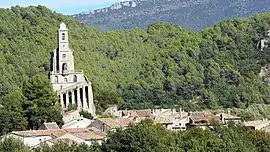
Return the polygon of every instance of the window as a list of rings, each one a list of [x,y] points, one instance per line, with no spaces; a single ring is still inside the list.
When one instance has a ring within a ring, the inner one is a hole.
[[[65,33],[62,33],[62,40],[65,40]]]
[[[67,63],[63,63],[62,66],[62,72],[63,74],[67,72]]]
[[[63,53],[62,58],[66,58],[66,54],[64,54]]]
[[[64,82],[68,82],[68,79],[66,78],[64,78]]]
[[[67,70],[67,63],[63,63],[62,68],[62,70]]]
[[[75,74],[73,77],[73,82],[77,82],[77,76]]]

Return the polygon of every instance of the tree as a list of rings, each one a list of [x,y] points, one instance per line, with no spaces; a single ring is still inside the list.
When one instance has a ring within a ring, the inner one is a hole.
[[[23,115],[22,103],[26,100],[25,99],[22,94],[19,90],[14,91],[16,92],[12,92],[8,94],[0,99],[0,135],[2,135],[9,132],[14,131],[24,130],[27,129],[27,121]]]
[[[61,109],[58,103],[58,98],[56,94],[53,90],[51,85],[49,81],[46,77],[39,75],[37,75],[25,82],[23,88],[23,94],[26,98],[27,100],[23,103],[23,107],[25,111],[25,114],[29,123],[29,128],[33,129],[37,129],[38,128],[45,122],[56,122],[59,126],[63,125],[63,122],[61,113]]]
[[[166,146],[164,145],[169,135],[165,128],[159,125],[155,125],[151,120],[147,120],[135,125],[131,126],[126,129],[122,130],[123,129],[118,129],[115,133],[111,132],[108,136],[107,138],[108,138],[105,142],[101,147],[101,150],[105,152],[108,151],[146,151],[150,152],[159,151],[165,151]]]
[[[30,148],[25,145],[24,145],[22,141],[14,138],[6,138],[0,141],[0,152],[31,152]]]

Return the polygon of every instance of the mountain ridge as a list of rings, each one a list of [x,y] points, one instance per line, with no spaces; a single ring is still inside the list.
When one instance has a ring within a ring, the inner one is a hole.
[[[82,22],[102,29],[131,29],[135,27],[144,28],[153,23],[157,21],[165,21],[181,25],[188,29],[197,30],[201,30],[205,28],[213,25],[223,20],[231,18],[242,17],[249,17],[256,13],[269,12],[270,10],[267,6],[270,6],[270,1],[264,0],[257,2],[252,1],[254,0],[212,0],[214,1],[206,0],[133,0],[129,1],[125,1],[116,3],[108,7],[103,8],[73,15],[76,18]]]

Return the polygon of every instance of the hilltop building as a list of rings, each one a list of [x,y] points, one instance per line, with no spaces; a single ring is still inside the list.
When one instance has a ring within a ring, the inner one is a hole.
[[[54,90],[58,93],[60,101],[59,101],[62,107],[63,111],[67,111],[69,105],[76,105],[78,110],[84,110],[90,112],[95,117],[95,107],[93,101],[93,95],[92,90],[91,83],[83,73],[84,72],[76,72],[74,68],[74,63],[73,50],[69,49],[68,30],[65,24],[61,22],[58,32],[58,48],[54,50],[51,54],[50,76],[50,80]]]

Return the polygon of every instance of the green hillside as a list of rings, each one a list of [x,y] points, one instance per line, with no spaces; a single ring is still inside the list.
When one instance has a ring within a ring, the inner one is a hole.
[[[17,89],[21,89],[24,81],[38,74],[48,75],[50,51],[57,47],[56,38],[56,32],[61,22],[65,22],[70,30],[70,47],[75,51],[75,66],[77,70],[83,70],[93,84],[95,101],[99,109],[105,108],[110,104],[118,103],[123,108],[152,108],[156,106],[170,107],[176,105],[190,109],[230,107],[245,108],[254,103],[270,103],[270,88],[261,81],[258,75],[260,71],[260,64],[266,62],[268,58],[267,50],[263,52],[256,51],[256,45],[270,27],[270,14],[258,14],[249,19],[245,18],[224,21],[201,32],[194,32],[186,30],[180,26],[164,22],[154,23],[145,30],[136,29],[102,32],[82,24],[70,17],[55,13],[43,6],[23,8],[15,6],[10,9],[0,9],[0,84],[0,95],[3,97]]]

